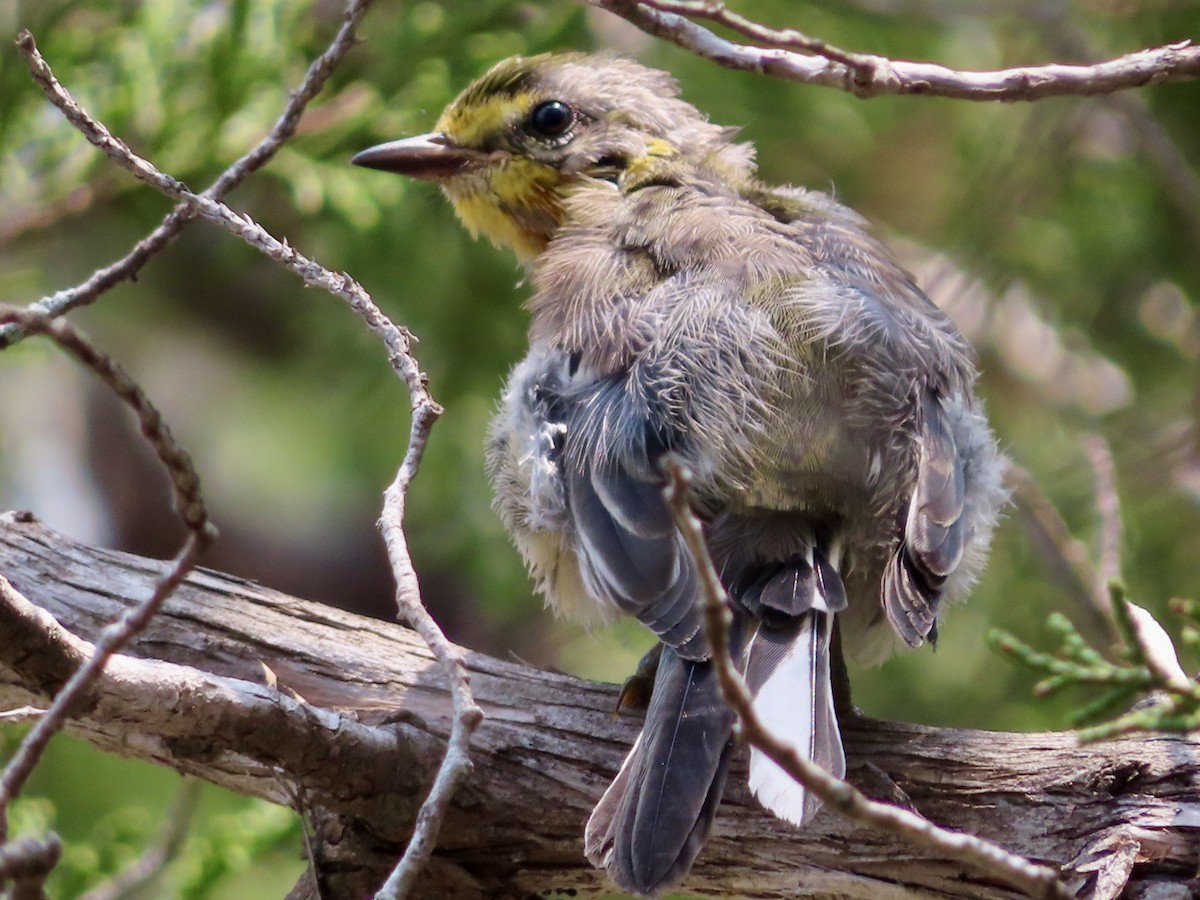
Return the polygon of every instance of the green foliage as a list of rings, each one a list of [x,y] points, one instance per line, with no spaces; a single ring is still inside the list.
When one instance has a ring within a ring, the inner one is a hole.
[[[1126,600],[1124,586],[1114,583],[1109,587],[1114,620],[1121,638],[1117,662],[1109,661],[1083,638],[1066,616],[1054,612],[1047,621],[1047,627],[1060,641],[1054,654],[1039,652],[1002,629],[989,631],[988,641],[995,650],[1012,657],[1031,670],[1044,676],[1034,687],[1035,694],[1045,697],[1071,687],[1091,688],[1094,698],[1075,708],[1070,717],[1071,726],[1079,729],[1079,739],[1086,743],[1133,731],[1161,731],[1185,733],[1200,729],[1200,683],[1172,676],[1165,666],[1155,664],[1155,649],[1134,623],[1132,605]],[[1188,622],[1186,628],[1187,640],[1194,648],[1200,616],[1200,605],[1193,601],[1176,601],[1172,609]]]
[[[147,846],[159,836],[173,810],[181,778],[150,765],[100,754],[78,741],[60,737],[54,744],[28,791],[13,804],[9,830],[15,835],[41,835],[54,830],[64,839],[63,855],[48,884],[49,896],[69,900],[111,880],[141,856]],[[133,896],[169,900],[218,900],[256,896],[282,896],[299,877],[304,868],[299,818],[290,810],[258,800],[234,796],[205,784],[190,818],[190,826],[175,860],[149,885]],[[9,736],[15,749],[15,729]]]
[[[283,848],[288,848],[294,877],[299,877],[294,865],[300,856],[300,831],[298,818],[289,810],[258,800],[237,812],[214,816],[205,826],[190,835],[176,868],[179,900],[198,900],[216,895],[223,883],[232,876],[245,871],[255,863]]]

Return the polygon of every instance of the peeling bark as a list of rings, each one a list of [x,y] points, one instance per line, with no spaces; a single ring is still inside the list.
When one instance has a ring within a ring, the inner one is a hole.
[[[215,572],[200,571],[191,576],[125,655],[115,658],[74,716],[70,731],[108,751],[161,764],[230,788],[304,810],[317,829],[323,897],[362,897],[378,887],[397,857],[445,746],[451,706],[441,672],[419,637],[402,626],[352,615]],[[1136,736],[1080,748],[1070,733],[1004,734],[861,720],[844,725],[850,780],[874,797],[904,803],[940,824],[982,835],[1030,858],[1064,866],[1082,897],[1192,897],[1200,894],[1200,744],[1177,736]],[[455,801],[419,895],[458,898],[599,895],[606,881],[582,859],[582,825],[639,730],[636,717],[611,717],[616,688],[468,652],[472,689],[486,716],[471,745],[475,771]],[[684,888],[704,896],[897,898],[925,894],[950,897],[1008,897],[1007,889],[902,844],[893,836],[852,826],[826,810],[800,832],[764,814],[747,794],[743,758],[736,765],[713,835]],[[0,709],[42,703],[62,684],[103,625],[145,594],[162,563],[78,544],[17,513],[0,516],[0,570],[33,606],[0,606]],[[296,887],[293,898],[317,896],[311,877]]]

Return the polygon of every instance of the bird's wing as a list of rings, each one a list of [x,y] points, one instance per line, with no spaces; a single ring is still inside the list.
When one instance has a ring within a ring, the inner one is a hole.
[[[909,645],[915,647],[935,635],[937,608],[946,582],[962,560],[969,524],[963,514],[965,506],[965,473],[954,430],[948,420],[941,400],[933,390],[928,390],[923,398],[918,443],[917,475],[900,545],[887,563],[883,580],[883,601],[889,620],[896,631]]]
[[[647,625],[661,640],[687,658],[701,659],[706,656],[699,611],[695,601],[697,581],[695,567],[673,523],[661,493],[661,480],[643,480],[616,461],[598,469],[584,462],[582,470],[572,466],[567,474],[567,492],[581,572],[591,592]]]
[[[662,495],[664,480],[656,465],[667,449],[684,445],[685,437],[665,421],[660,398],[638,381],[640,372],[620,371],[596,378],[580,372],[560,400],[566,423],[563,454],[558,462],[563,474],[574,548],[582,577],[590,593],[600,602],[637,618],[684,658],[700,660],[708,655],[701,630],[701,615],[696,605],[697,571]]]

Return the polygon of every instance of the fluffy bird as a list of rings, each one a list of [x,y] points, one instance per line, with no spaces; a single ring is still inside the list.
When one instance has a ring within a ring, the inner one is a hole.
[[[696,569],[662,499],[661,457],[676,453],[694,473],[692,501],[734,611],[733,648],[766,724],[839,778],[846,769],[830,679],[836,628],[848,656],[878,662],[896,646],[934,642],[942,602],[967,589],[981,568],[1004,494],[1001,456],[975,396],[976,364],[967,342],[853,212],[825,194],[756,180],[753,148],[682,100],[671,76],[617,56],[569,54],[507,59],[465,89],[427,134],[371,147],[352,162],[438,183],[468,229],[514,251],[531,275],[529,354],[513,369],[491,428],[487,461],[500,513],[541,592],[556,611],[593,622],[631,614],[657,635],[663,647],[641,734],[591,817],[584,837],[587,856],[627,892],[654,897],[688,873],[712,825],[733,747],[733,715],[722,701],[702,627]],[[797,826],[813,815],[815,800],[764,756],[751,751],[749,787],[767,809]]]

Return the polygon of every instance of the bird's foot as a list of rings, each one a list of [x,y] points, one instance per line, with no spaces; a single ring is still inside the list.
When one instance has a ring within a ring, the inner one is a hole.
[[[648,708],[661,656],[663,645],[659,642],[641,658],[634,673],[625,680],[619,693],[613,715],[618,716],[624,708],[643,711]]]

